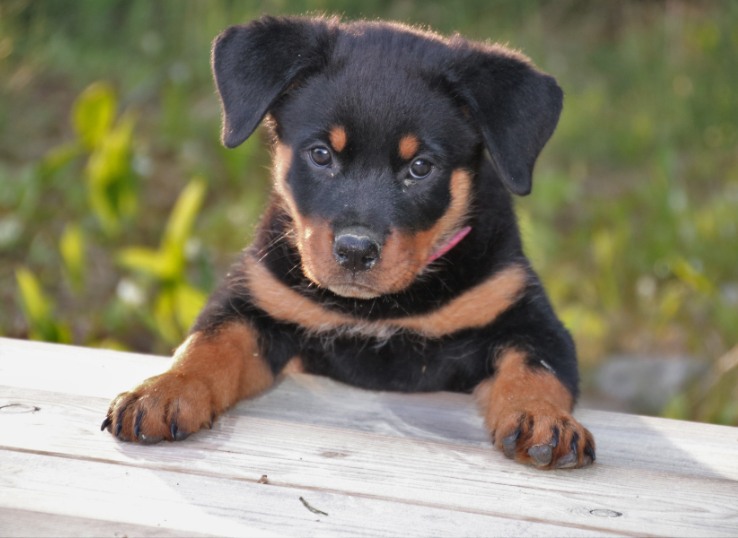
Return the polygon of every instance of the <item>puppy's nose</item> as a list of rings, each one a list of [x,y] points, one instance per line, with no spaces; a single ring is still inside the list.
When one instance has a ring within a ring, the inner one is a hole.
[[[377,242],[368,235],[356,230],[352,230],[340,234],[335,237],[333,247],[334,258],[340,266],[353,272],[363,271],[371,269],[379,259],[381,247]]]

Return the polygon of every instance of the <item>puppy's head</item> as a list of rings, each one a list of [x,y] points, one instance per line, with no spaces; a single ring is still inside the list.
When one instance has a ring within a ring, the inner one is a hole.
[[[216,39],[213,50],[213,69],[224,112],[223,141],[230,148],[242,143],[269,112],[275,136],[275,188],[294,225],[294,240],[301,257],[304,274],[318,285],[344,297],[371,298],[402,291],[418,278],[425,268],[463,239],[473,226],[472,207],[483,211],[485,200],[474,200],[476,172],[484,155],[490,158],[498,179],[517,195],[529,193],[534,161],[555,127],[561,107],[562,94],[553,79],[535,70],[525,58],[500,47],[470,43],[460,38],[449,39],[388,23],[340,23],[334,19],[264,18],[245,26],[231,27]]]

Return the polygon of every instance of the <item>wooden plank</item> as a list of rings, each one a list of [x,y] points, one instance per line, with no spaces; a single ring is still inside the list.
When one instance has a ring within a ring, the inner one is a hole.
[[[92,518],[75,517],[32,510],[13,509],[0,507],[0,532],[4,538],[26,537],[30,536],[41,538],[113,537],[118,538],[128,536],[169,537],[182,537],[183,531],[157,527],[134,525],[113,521],[109,521]],[[211,534],[199,534],[188,531],[187,535],[192,537],[215,536]]]
[[[145,378],[159,373],[166,369],[169,363],[169,358],[156,356],[37,342],[33,342],[4,338],[0,338],[0,383],[17,387],[25,387],[80,395],[104,397],[109,398],[139,382]]]
[[[735,508],[736,481],[686,474],[681,477],[661,471],[630,471],[624,462],[614,461],[581,471],[545,473],[512,464],[485,446],[455,444],[451,441],[415,440],[386,432],[353,431],[342,416],[336,418],[337,427],[293,421],[263,418],[245,413],[227,416],[213,429],[182,443],[148,447],[117,443],[110,436],[97,431],[97,415],[107,401],[21,389],[2,388],[21,412],[0,414],[0,446],[18,451],[36,451],[43,445],[43,453],[157,470],[161,469],[222,479],[235,478],[254,484],[266,473],[272,485],[313,489],[388,500],[399,503],[467,511],[513,519],[522,517],[572,528],[640,534],[645,527],[655,534],[698,534],[706,519],[717,521],[708,534],[732,533],[738,521]],[[600,518],[615,511],[623,515],[617,518]]]
[[[337,427],[342,417],[351,429],[392,433],[419,439],[449,440],[484,447],[488,446],[488,439],[471,398],[465,395],[446,393],[412,395],[363,391],[313,376],[293,376],[288,382],[254,402],[241,402],[230,414],[278,418]],[[652,472],[686,473],[738,480],[738,429],[720,426],[579,409],[576,414],[596,435],[599,464],[622,460],[624,467]],[[96,396],[107,400],[149,376],[163,371],[170,361],[166,358],[0,338],[0,383],[70,394]],[[99,412],[106,412],[103,404]]]
[[[7,472],[0,482],[0,505],[11,511],[18,510],[52,514],[52,520],[63,518],[79,522],[78,527],[108,532],[125,528],[140,529],[144,535],[147,528],[164,535],[178,532],[182,534],[282,536],[417,536],[484,535],[488,534],[558,536],[563,528],[540,522],[508,519],[465,511],[452,511],[436,506],[399,504],[369,497],[353,496],[316,489],[298,488],[189,473],[107,463],[99,461],[53,457],[41,454],[9,451],[3,454],[3,466]],[[36,535],[50,524],[40,516],[39,521],[4,519],[0,527],[2,535]],[[584,536],[602,533],[577,529],[564,529],[567,535]],[[312,507],[328,515],[310,512],[301,501],[301,497]]]
[[[508,522],[510,532],[482,532],[478,534],[542,534],[558,527],[558,534],[609,532],[640,535],[734,535],[738,525],[738,429],[589,411],[579,411],[579,416],[594,432],[598,441],[598,463],[591,469],[545,473],[513,464],[491,449],[469,396],[450,394],[412,395],[366,392],[310,376],[293,376],[257,401],[241,403],[218,422],[213,431],[196,435],[183,443],[146,447],[118,443],[96,430],[111,395],[146,376],[161,370],[167,361],[141,356],[130,357],[135,379],[127,372],[128,354],[20,343],[0,339],[0,382],[9,385],[0,389],[3,402],[20,404],[0,414],[0,445],[9,453],[95,463],[145,473],[168,472],[212,481],[233,480],[259,488],[258,478],[266,473],[272,486],[289,491],[309,491],[333,496],[330,503],[346,498],[385,503],[383,510],[398,522],[393,532],[375,528],[378,534],[404,534],[406,526],[421,529],[415,522],[402,523],[405,512],[415,510],[419,521],[440,511]],[[262,512],[261,519],[271,520],[276,515]],[[457,535],[462,527],[451,527],[448,533]],[[539,525],[522,531],[520,525]],[[95,397],[104,385],[104,397]]]

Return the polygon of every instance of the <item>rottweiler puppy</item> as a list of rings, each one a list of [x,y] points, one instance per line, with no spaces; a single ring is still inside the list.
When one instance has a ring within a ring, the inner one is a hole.
[[[273,139],[273,194],[253,241],[211,297],[166,373],[149,379],[113,400],[102,426],[122,441],[154,442],[180,440],[211,423],[224,410],[271,387],[281,372],[296,370],[321,375],[367,389],[395,391],[474,391],[494,445],[510,458],[545,469],[583,467],[595,461],[594,437],[571,414],[578,391],[578,374],[574,342],[555,315],[539,279],[523,253],[511,197],[530,193],[534,161],[555,129],[562,106],[562,92],[554,79],[537,70],[525,56],[500,46],[470,42],[458,36],[448,38],[398,24],[379,22],[342,22],[333,18],[262,18],[246,25],[230,27],[215,39],[211,65],[223,108],[223,143],[235,148],[249,137],[264,118]]]

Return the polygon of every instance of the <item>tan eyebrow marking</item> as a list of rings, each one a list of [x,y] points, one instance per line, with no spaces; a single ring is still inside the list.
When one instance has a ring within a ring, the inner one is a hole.
[[[398,148],[398,152],[400,157],[405,160],[409,160],[415,155],[419,148],[420,144],[418,139],[415,135],[411,134],[407,134],[400,139]]]
[[[335,126],[330,129],[329,135],[329,140],[332,147],[336,152],[341,152],[346,147],[347,141],[347,134],[345,128],[342,126]]]

